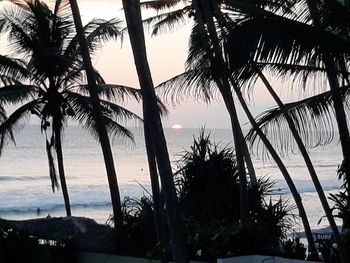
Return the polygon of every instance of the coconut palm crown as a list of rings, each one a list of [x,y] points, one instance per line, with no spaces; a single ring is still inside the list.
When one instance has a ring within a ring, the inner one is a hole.
[[[85,74],[77,36],[69,7],[65,1],[56,1],[52,10],[43,1],[27,0],[15,0],[5,5],[0,14],[0,31],[8,36],[8,47],[11,53],[11,57],[1,56],[0,61],[1,65],[0,76],[1,83],[0,94],[0,154],[3,147],[7,143],[14,140],[14,132],[20,128],[25,120],[33,114],[41,120],[41,130],[46,136],[46,146],[48,155],[50,176],[53,192],[58,186],[58,180],[52,150],[56,151],[60,180],[68,216],[70,212],[68,193],[65,181],[61,141],[63,131],[69,119],[78,123],[88,130],[97,138],[96,124],[93,115],[92,107],[85,82]],[[107,129],[111,134],[134,140],[132,133],[119,122],[129,119],[140,119],[139,117],[126,109],[112,102],[111,99],[117,99],[122,100],[126,98],[126,94],[138,99],[139,96],[136,89],[114,85],[107,85],[96,71],[101,102],[103,116]],[[91,54],[97,51],[105,41],[116,39],[120,33],[118,19],[107,20],[95,19],[85,25],[85,33]],[[3,108],[9,105],[17,106],[14,112],[7,117]]]

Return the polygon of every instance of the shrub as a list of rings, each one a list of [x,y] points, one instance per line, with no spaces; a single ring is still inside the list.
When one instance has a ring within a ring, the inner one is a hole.
[[[179,204],[187,225],[189,246],[191,257],[206,260],[214,260],[218,257],[247,254],[279,254],[280,242],[286,238],[285,232],[291,227],[290,209],[289,205],[281,199],[274,202],[271,199],[265,203],[266,195],[273,191],[274,183],[267,178],[260,178],[257,185],[249,188],[250,221],[244,225],[239,222],[240,210],[239,193],[240,189],[235,156],[233,150],[227,146],[222,147],[210,141],[210,135],[206,135],[202,129],[198,139],[194,139],[194,142],[189,151],[185,151],[177,163],[178,170],[175,174],[178,190]]]

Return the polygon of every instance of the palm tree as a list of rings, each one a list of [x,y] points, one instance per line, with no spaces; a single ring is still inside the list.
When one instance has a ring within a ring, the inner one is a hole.
[[[210,52],[210,62],[212,65],[212,69],[213,77],[219,89],[229,113],[230,117],[236,152],[241,185],[241,213],[242,221],[244,221],[248,218],[249,210],[247,184],[245,166],[245,159],[249,165],[252,184],[256,183],[256,179],[249,153],[245,144],[243,134],[239,122],[229,83],[227,79],[223,76],[226,74],[217,74],[220,70],[225,68],[223,59],[220,51],[221,47],[218,45],[216,31],[213,26],[213,14],[210,13],[211,3],[207,3],[207,1],[184,1],[189,4],[181,9],[174,11],[169,14],[161,15],[149,21],[153,22],[155,20],[162,20],[158,24],[154,32],[158,32],[166,23],[171,26],[185,15],[189,14],[195,18],[197,34],[200,43],[205,46],[207,51]],[[156,1],[149,1],[144,3],[145,6],[160,9],[166,7],[170,7],[177,4],[182,1],[172,1],[168,2]]]
[[[340,95],[339,90],[339,84],[338,77],[336,72],[338,67],[335,63],[330,54],[321,50],[322,53],[324,53],[324,65],[328,79],[330,90],[336,91],[333,97],[336,116],[339,129],[339,133],[341,142],[344,159],[345,163],[349,157],[350,159],[348,143],[349,145],[349,129],[347,123],[346,116],[343,105]],[[311,19],[314,27],[321,30],[327,30],[328,25],[321,21],[324,10],[329,5],[324,1],[314,1],[306,0],[307,7],[308,7]],[[317,9],[320,4],[322,7],[320,11]],[[349,37],[348,35],[345,37]]]
[[[310,250],[313,255],[317,257],[315,245],[314,245],[310,227],[307,219],[306,214],[299,195],[292,180],[290,176],[278,155],[269,142],[264,134],[263,134],[254,121],[254,119],[249,111],[240,91],[238,87],[237,83],[233,83],[233,87],[238,96],[241,103],[249,119],[253,125],[256,129],[264,143],[280,168],[285,178],[295,200],[299,210],[305,229],[306,234],[308,238],[310,246]],[[212,72],[208,66],[206,66],[210,64],[210,58],[206,58],[207,60],[200,65],[196,64],[192,67],[192,72],[187,72],[191,74],[185,74],[181,76],[174,78],[176,84],[174,84],[174,80],[169,81],[173,83],[172,88],[178,85],[178,90],[186,94],[189,93],[187,87],[185,87],[185,91],[182,87],[186,86],[186,82],[195,82],[195,85],[202,84],[206,81],[202,78],[205,73]],[[203,96],[205,100],[209,100],[211,96],[210,91],[202,89],[205,95]],[[192,60],[196,62],[202,57],[205,57],[205,55],[201,54]],[[226,67],[222,61],[221,67],[217,67],[222,71]],[[198,45],[193,48],[194,49],[193,53],[195,52],[199,53]],[[164,92],[168,95],[171,93],[169,88]],[[217,42],[219,42],[217,37],[213,34],[212,35]],[[194,88],[194,93],[198,92],[199,89]],[[206,8],[206,10],[212,10],[215,8]],[[208,48],[206,50],[204,47],[206,53],[210,52]],[[214,25],[212,25],[212,33],[214,30]],[[210,84],[203,86],[207,87],[211,86]],[[203,0],[200,4],[204,5]],[[202,68],[204,64],[206,68]],[[161,86],[167,85],[163,83]],[[205,76],[209,79],[211,77]],[[206,18],[207,22],[208,20],[207,16]],[[198,69],[197,71],[193,69]],[[193,75],[193,70],[195,72]],[[218,57],[217,55],[214,57]],[[198,96],[197,94],[194,96]],[[177,92],[174,93],[178,94]]]
[[[36,115],[41,121],[41,129],[46,135],[46,142],[52,185],[52,189],[58,188],[58,183],[52,150],[54,147],[57,157],[58,171],[66,208],[67,216],[71,215],[68,192],[65,178],[62,148],[62,135],[68,119],[76,120],[95,135],[98,126],[93,119],[94,114],[89,98],[86,94],[86,87],[82,81],[84,79],[83,66],[80,53],[78,49],[77,38],[67,5],[60,1],[56,1],[53,12],[45,3],[38,1],[27,0],[15,2],[13,6],[5,9],[0,18],[2,30],[9,33],[11,47],[15,49],[17,56],[23,56],[22,60],[12,58],[12,65],[1,64],[9,69],[3,79],[3,86],[0,90],[0,101],[4,104],[10,104],[21,105],[0,124],[1,142],[14,140],[13,132],[27,116]],[[103,100],[101,106],[104,120],[109,130],[113,134],[121,135],[133,139],[132,135],[126,128],[119,124],[120,120],[139,117],[119,105]],[[85,29],[91,52],[95,50],[104,40],[113,39],[119,34],[118,24],[117,20],[106,21],[102,20],[94,20],[86,25]],[[103,96],[119,88],[118,87],[101,85],[100,92]]]
[[[339,66],[346,70],[346,65],[345,61],[341,61],[342,63],[338,66],[335,61],[329,53],[324,52],[324,65],[328,79],[330,90],[334,93],[332,97],[339,133],[339,136],[341,144],[343,157],[343,161],[338,172],[340,178],[343,177],[346,190],[345,189],[346,203],[348,208],[350,205],[350,188],[348,184],[350,181],[350,139],[349,128],[341,94],[340,86],[337,72]],[[306,0],[307,5],[313,25],[316,29],[327,30],[327,22],[322,22],[322,15],[326,14],[328,16],[328,12],[329,6],[337,8],[337,5],[342,5],[339,3],[328,3],[325,1],[318,1],[321,2]],[[350,232],[350,222],[345,216],[343,219],[343,226],[345,231]],[[318,10],[318,5],[321,4],[322,6],[321,10]],[[349,33],[344,36],[349,40]],[[343,7],[347,11],[347,15],[349,15],[348,8]]]
[[[233,5],[236,10],[245,10],[262,12],[259,5],[263,6],[267,5],[275,9],[283,8],[288,9],[290,5],[289,1],[285,1],[286,3],[281,4],[274,1],[263,1],[263,3],[257,2],[255,7],[253,3],[238,3],[230,1],[211,1],[201,0],[185,1],[173,0],[171,1],[147,1],[142,4],[146,7],[161,10],[165,8],[171,8],[181,3],[185,4],[182,8],[147,19],[147,23],[152,23],[156,22],[153,34],[164,31],[164,27],[173,28],[175,23],[182,23],[186,21],[186,17],[194,17],[196,22],[194,29],[198,31],[196,35],[198,41],[200,45],[206,46],[205,48],[210,57],[209,60],[212,66],[210,70],[214,80],[223,98],[226,107],[230,115],[232,129],[240,173],[240,177],[242,188],[242,201],[241,212],[243,218],[247,218],[249,209],[247,201],[247,191],[245,173],[245,167],[244,162],[247,163],[252,184],[256,183],[256,179],[255,174],[247,146],[246,146],[241,128],[238,119],[228,78],[227,72],[222,73],[221,70],[226,70],[225,61],[221,53],[222,46],[219,45],[219,37],[216,32],[214,19],[221,20],[220,8],[231,8]],[[195,54],[192,62],[197,60],[196,51],[191,52]]]
[[[294,17],[283,17],[272,14],[255,14],[239,21],[236,28],[233,38],[240,38],[246,47],[236,45],[235,55],[230,56],[231,61],[236,57],[246,58],[244,57],[254,58],[254,61],[260,69],[267,68],[282,75],[291,74],[300,80],[295,83],[305,83],[315,76],[325,77],[328,80],[330,89],[334,93],[332,97],[341,143],[344,161],[342,167],[344,172],[348,169],[346,163],[349,139],[346,116],[343,105],[339,89],[341,79],[348,84],[349,79],[347,66],[349,54],[349,37],[348,33],[349,29],[347,24],[342,22],[349,16],[349,10],[343,6],[337,1],[302,1]],[[253,30],[249,37],[244,37],[246,30]],[[316,36],[312,38],[307,37],[311,35]],[[312,27],[309,22],[314,22]],[[335,16],[336,13],[337,18],[332,20]],[[252,73],[256,77],[259,75]],[[320,24],[320,18],[323,24]],[[303,4],[307,7],[303,8]]]
[[[89,93],[91,98],[91,102],[94,114],[93,118],[96,124],[97,132],[100,142],[103,154],[111,196],[115,226],[118,228],[122,223],[122,219],[121,202],[117,179],[114,163],[113,156],[105,122],[102,113],[101,103],[98,95],[96,79],[90,56],[88,43],[84,32],[84,28],[82,24],[79,8],[76,0],[71,0],[69,1],[73,16],[78,38],[80,49],[82,55],[84,66],[87,76]]]
[[[261,79],[272,96],[278,105],[283,114],[289,128],[304,159],[312,179],[329,222],[334,234],[335,239],[339,246],[343,262],[347,262],[346,255],[343,245],[330,208],[329,207],[327,200],[320,184],[304,144],[300,136],[297,128],[293,120],[289,115],[284,105],[275,92],[259,68],[255,64],[255,62],[249,64],[246,62],[251,68],[253,73]],[[268,61],[270,61],[276,58],[280,60],[287,59],[285,62],[296,61],[300,63],[300,57],[306,58],[307,61],[311,56],[307,54],[303,55],[304,50],[300,49],[300,43],[293,40],[293,46],[296,46],[300,50],[293,48],[296,52],[286,55],[281,50],[286,47],[282,41],[276,46],[276,50],[275,52],[271,46],[266,45],[268,40],[261,41],[261,33],[257,33],[260,35],[259,43],[256,47],[254,42],[254,49],[250,49],[253,55],[246,56],[254,59],[265,56]],[[339,91],[339,85],[335,82],[337,74],[335,67],[331,68],[326,66],[329,63],[330,55],[329,50],[332,50],[328,45],[326,54],[321,42],[321,48],[312,54],[312,55],[318,52],[322,55],[326,68],[327,75],[331,85],[334,84]],[[342,109],[343,113],[339,114],[337,112],[340,107],[335,107],[336,115],[339,124],[339,116],[345,116],[345,115],[340,94],[333,93],[332,99],[335,99]],[[304,30],[308,26],[295,23],[299,28],[303,27]],[[247,30],[247,28],[242,29],[242,24],[238,24],[239,31]],[[308,49],[314,49],[315,45],[310,47],[310,43],[308,43]],[[278,21],[278,18],[272,14],[271,18]],[[283,18],[279,22],[285,22]],[[286,34],[285,30],[284,28],[283,35]],[[269,53],[265,52],[270,49]],[[276,38],[275,34],[272,38]],[[332,38],[328,36],[328,40]],[[251,18],[249,23],[252,23]],[[335,100],[333,105],[336,105]],[[250,42],[252,39],[250,36]],[[268,46],[266,49],[265,46]],[[338,53],[337,49],[336,53]]]
[[[147,131],[152,141],[150,142],[158,142],[153,144],[162,186],[162,190],[165,204],[165,209],[168,221],[170,235],[171,241],[173,258],[174,262],[188,262],[183,226],[178,207],[176,192],[167,146],[161,121],[152,79],[148,63],[142,22],[140,4],[140,0],[123,0],[123,5],[131,44],[133,52],[135,65],[139,79],[143,100],[143,110],[145,126]]]
[[[195,16],[199,32],[199,36],[200,40],[207,52],[211,66],[212,77],[218,88],[230,115],[235,147],[241,191],[241,219],[243,223],[249,218],[249,211],[248,194],[244,161],[244,145],[243,134],[239,123],[235,105],[233,99],[233,95],[231,91],[231,86],[226,74],[226,66],[221,50],[222,51],[213,18],[214,14],[211,11],[213,7],[209,1],[193,1]],[[205,28],[205,23],[206,23],[207,32]]]
[[[163,32],[169,29],[173,29],[175,24],[184,24],[188,18],[194,17],[197,22],[200,17],[201,22],[205,28],[207,23],[213,20],[213,14],[208,13],[206,14],[211,16],[204,18],[196,15],[196,11],[204,13],[204,8],[212,8],[217,9],[218,7],[225,6],[227,1],[217,1],[216,5],[213,2],[207,3],[207,1],[190,1],[172,0],[170,1],[147,1],[142,3],[143,6],[147,8],[152,8],[158,11],[168,8],[168,9],[181,4],[185,5],[169,12],[165,12],[145,20],[145,24],[154,24],[153,35],[157,35],[159,32]],[[246,164],[250,180],[250,185],[256,185],[257,181],[253,164],[247,147],[243,140],[242,131],[235,113],[233,113],[237,110],[228,108],[228,111],[232,120],[232,126],[234,121],[234,127],[232,130],[233,134],[233,138],[240,137],[239,140],[243,142],[238,151],[239,160],[241,160],[241,151],[244,156],[243,158]],[[239,161],[240,170],[241,170],[240,174],[244,175],[244,162],[242,165],[242,161]],[[203,41],[207,43],[206,34],[202,29]],[[231,100],[228,93],[227,96],[227,100]],[[213,29],[207,32],[214,32]],[[235,104],[232,102],[227,102],[230,104]],[[232,106],[226,105],[228,107],[232,108]],[[213,57],[216,59],[215,54]],[[222,87],[224,84],[220,84]],[[241,176],[241,180],[244,180]]]
[[[163,220],[164,216],[164,204],[163,197],[161,191],[159,180],[156,157],[154,148],[154,144],[152,140],[151,131],[149,127],[149,121],[147,121],[144,126],[144,131],[146,151],[150,176],[152,194],[152,198],[154,206],[154,216],[155,228],[157,240],[160,245],[160,259],[161,263],[165,263],[168,262],[165,254],[163,250],[163,246],[166,241],[165,225]]]
[[[217,88],[210,75],[210,71],[208,68],[209,63],[204,60],[193,65],[193,69],[171,79],[161,84],[157,87],[166,99],[171,99],[174,104],[180,101],[186,96],[190,95],[198,99],[202,99],[205,101],[212,100],[215,93],[215,91],[212,87]],[[258,135],[260,139],[264,144],[281,171],[285,179],[295,201],[304,226],[309,245],[309,251],[312,257],[317,258],[317,251],[313,239],[309,223],[299,194],[293,182],[291,177],[278,154],[257,123],[251,113],[235,80],[232,80],[232,86],[247,116],[253,127],[254,135]],[[205,49],[201,51],[205,54]]]
[[[265,77],[262,74],[260,77],[264,83],[264,84],[271,95],[278,105],[284,116],[287,122],[288,126],[291,131],[302,156],[304,160],[320,200],[333,233],[334,238],[336,242],[339,246],[339,250],[341,254],[343,262],[348,262],[346,259],[345,252],[341,238],[331,210],[328,203],[325,195],[317,175],[307,151],[305,146],[294,123],[292,119],[289,115],[283,103]]]

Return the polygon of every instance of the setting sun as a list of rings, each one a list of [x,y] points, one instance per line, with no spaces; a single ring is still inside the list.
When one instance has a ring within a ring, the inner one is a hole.
[[[172,127],[172,129],[182,129],[182,126],[179,124],[174,124]]]

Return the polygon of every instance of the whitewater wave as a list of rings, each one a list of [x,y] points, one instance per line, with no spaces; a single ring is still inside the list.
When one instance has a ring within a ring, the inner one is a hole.
[[[291,194],[289,188],[285,187],[278,187],[280,188],[276,188],[268,195],[287,195]],[[316,192],[314,187],[311,185],[309,186],[299,187],[299,188],[297,187],[299,193],[314,193]],[[326,192],[335,190],[339,189],[339,186],[337,185],[332,185],[330,186],[323,186],[323,191],[327,191]]]
[[[334,170],[334,172],[335,174],[337,170],[339,165],[337,164],[329,164],[316,163],[315,162],[314,167],[316,170],[330,170],[328,169]],[[271,165],[267,165],[265,164],[264,166],[254,168],[258,171],[268,171],[272,169],[277,169],[277,166],[272,164]],[[306,169],[306,168],[305,164],[288,164],[288,169],[292,169],[297,170],[302,169]]]
[[[299,193],[311,193],[316,192],[316,191],[311,179],[306,179],[302,180],[298,179],[293,179],[294,183]],[[326,179],[320,180],[321,185],[323,190],[325,191],[329,191],[336,190],[340,188],[342,184],[342,181],[341,181],[329,178],[331,179]],[[288,188],[286,182],[283,180],[279,180],[277,184],[279,188]]]
[[[37,213],[38,208],[40,208],[41,213],[45,214],[56,211],[61,210],[65,208],[63,204],[47,204],[39,207],[35,206],[21,206],[0,208],[0,217],[2,215],[1,214],[10,213],[19,213],[23,214],[28,213]],[[75,203],[71,204],[71,209],[78,208],[106,208],[111,207],[111,202],[107,201],[100,201],[102,202],[82,203]]]
[[[51,203],[39,203],[28,205],[22,203],[22,206],[18,204],[2,207],[0,207],[0,216],[7,214],[35,214],[40,206],[41,214],[48,214],[64,210],[64,206],[63,202],[60,204],[58,200]],[[105,199],[107,195],[105,192],[102,196],[94,196],[96,197],[86,201],[80,200],[71,203],[71,209],[109,209],[111,206],[111,202]],[[283,196],[290,195],[290,191],[286,186],[284,182],[279,182],[273,191],[268,195],[275,196]],[[312,184],[300,181],[296,182],[299,194],[311,193],[315,193],[315,190]],[[335,184],[331,185],[324,185],[323,190],[327,192],[339,189],[339,185]],[[137,198],[141,195],[133,195],[131,196]],[[128,196],[124,196],[124,198],[128,198]],[[105,200],[101,200],[102,197]]]

